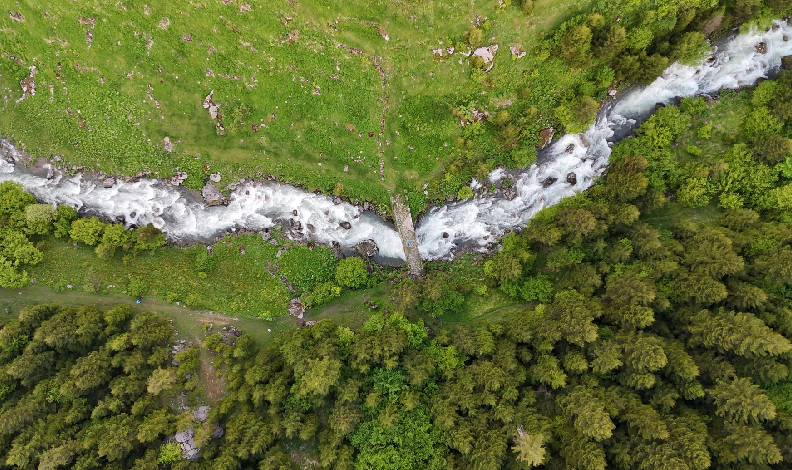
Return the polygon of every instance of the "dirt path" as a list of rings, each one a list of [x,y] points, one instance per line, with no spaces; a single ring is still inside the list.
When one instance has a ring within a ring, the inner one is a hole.
[[[382,58],[375,56],[373,62],[381,77],[382,83],[381,102],[382,100],[382,110],[380,122],[380,132],[378,135],[377,141],[379,158],[379,169],[382,182],[385,180],[384,167],[384,154],[383,139],[385,134],[386,114],[389,109],[389,105],[387,87],[387,75],[383,69],[381,63]]]

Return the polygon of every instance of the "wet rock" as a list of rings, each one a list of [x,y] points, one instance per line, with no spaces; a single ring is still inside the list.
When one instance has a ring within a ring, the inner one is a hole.
[[[760,54],[766,54],[767,52],[767,46],[765,42],[761,42],[755,46],[755,50]]]
[[[379,249],[377,245],[373,240],[369,239],[359,243],[356,247],[361,256],[365,258],[370,258],[378,254]]]
[[[549,145],[552,141],[554,133],[554,128],[550,127],[541,130],[539,134],[540,140],[540,149],[543,149]]]
[[[306,227],[310,233],[316,233],[316,229],[315,228],[312,224],[308,223],[310,224],[306,224]]]
[[[517,195],[517,191],[513,187],[509,187],[509,188],[504,189],[503,194],[504,198],[508,200],[510,200],[514,199]]]
[[[367,211],[371,209],[372,207],[372,206],[367,200],[363,205],[362,207],[364,211]]]
[[[305,306],[304,305],[299,298],[295,298],[290,301],[288,308],[289,314],[299,319],[303,319],[305,310]]]
[[[341,227],[347,230],[351,229],[351,225],[348,221],[344,221],[339,224],[340,226]]]
[[[570,154],[574,152],[575,146],[574,144],[570,144],[566,147],[565,152],[568,154]]]
[[[666,106],[664,103],[661,103],[659,102],[654,105],[654,109],[657,110],[661,109]]]
[[[113,178],[107,178],[102,182],[103,188],[111,188],[113,187],[115,183],[115,179]]]
[[[137,213],[133,211],[133,212],[130,213],[129,217],[133,219],[136,218]]]
[[[47,171],[46,179],[53,179],[55,175],[54,169],[51,167],[49,167]]]
[[[792,55],[788,56],[786,56],[781,59],[781,64],[782,69],[788,70],[792,70]]]
[[[223,202],[224,198],[221,192],[213,185],[211,183],[207,182],[203,188],[201,194],[205,202],[211,204],[217,204]]]
[[[449,234],[448,232],[443,232],[442,236],[442,238],[447,239],[448,239],[450,235]]]
[[[188,178],[188,174],[185,172],[175,172],[173,176],[171,178],[170,183],[174,186],[179,186]]]
[[[302,230],[302,225],[300,221],[292,218],[290,218],[290,224],[293,229],[298,231],[301,230]]]
[[[125,223],[125,216],[121,215],[115,217],[115,220],[120,223]]]
[[[293,216],[297,216],[298,215],[298,211],[296,209],[292,211]]]
[[[333,200],[334,204],[337,205],[341,204],[343,202],[340,197],[335,197]]]
[[[574,185],[578,182],[577,181],[576,173],[572,172],[571,172],[566,175],[566,179],[567,183]]]
[[[555,183],[558,179],[559,178],[549,177],[545,179],[541,182],[541,183],[544,188],[546,188],[550,186]]]

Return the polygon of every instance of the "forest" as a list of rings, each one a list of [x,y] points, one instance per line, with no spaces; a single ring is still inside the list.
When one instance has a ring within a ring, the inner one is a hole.
[[[205,331],[201,343],[190,343],[172,357],[173,328],[162,317],[119,306],[108,310],[47,305],[28,308],[1,329],[0,444],[7,468],[125,468],[288,469],[297,468],[370,469],[686,469],[782,469],[792,464],[792,226],[792,72],[784,72],[751,90],[722,93],[713,103],[699,97],[661,108],[630,137],[615,145],[608,173],[591,189],[539,213],[523,231],[505,236],[500,250],[471,268],[482,281],[472,285],[446,268],[432,268],[425,280],[394,282],[388,294],[394,311],[374,310],[364,324],[350,326],[326,320],[267,339]],[[3,234],[19,244],[4,253],[7,277],[25,276],[24,267],[47,255],[32,244],[51,227],[37,229],[39,206],[10,184],[5,186],[20,202],[3,205]],[[425,323],[453,312],[478,293],[516,298],[521,307],[499,318],[430,327]],[[205,397],[196,371],[209,359],[226,390],[199,423],[193,410]],[[89,220],[55,212],[47,220],[75,240],[87,244]],[[123,250],[155,249],[159,236],[128,233],[117,246]],[[176,433],[192,432],[202,458],[190,461],[174,441]],[[365,278],[356,261],[336,271],[338,282],[354,288]]]

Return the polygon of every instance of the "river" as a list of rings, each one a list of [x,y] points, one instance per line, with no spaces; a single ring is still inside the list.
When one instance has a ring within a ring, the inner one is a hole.
[[[629,90],[601,110],[595,122],[582,134],[566,134],[542,152],[538,164],[517,172],[509,172],[516,194],[509,200],[501,193],[488,197],[479,197],[432,208],[422,216],[416,228],[421,256],[427,260],[451,259],[454,250],[463,247],[482,250],[510,230],[520,229],[540,210],[588,188],[607,166],[614,141],[630,134],[638,122],[650,115],[657,103],[668,104],[678,98],[753,85],[757,79],[770,76],[780,68],[782,57],[792,54],[792,25],[778,21],[772,30],[738,35],[723,44],[710,59],[697,66],[672,65],[650,85]],[[136,182],[117,181],[111,188],[104,188],[100,181],[85,175],[48,177],[0,158],[0,181],[12,179],[21,183],[42,202],[71,205],[87,215],[97,215],[110,219],[122,218],[127,225],[153,224],[164,231],[170,239],[181,242],[206,242],[227,231],[239,229],[258,230],[273,227],[284,221],[299,222],[303,230],[291,236],[330,245],[336,243],[348,251],[369,238],[377,243],[381,261],[404,260],[401,241],[392,224],[375,214],[345,202],[337,204],[329,197],[277,182],[252,182],[239,185],[225,206],[208,206],[185,189],[161,180],[142,178]],[[496,170],[488,177],[493,183],[507,175],[503,170]],[[762,41],[767,46],[763,55],[755,48]],[[574,184],[567,183],[567,175],[575,173]]]

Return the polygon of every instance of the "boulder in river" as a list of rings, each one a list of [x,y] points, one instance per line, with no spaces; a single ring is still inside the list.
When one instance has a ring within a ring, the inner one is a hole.
[[[442,236],[442,238],[447,239],[448,239],[450,235],[449,234],[448,232],[443,232]]]
[[[512,187],[510,187],[503,190],[503,195],[505,199],[510,200],[514,199],[517,195],[517,190]]]
[[[767,46],[765,42],[761,42],[755,46],[755,50],[760,54],[766,54],[767,52]]]
[[[578,182],[577,181],[576,173],[572,172],[571,172],[566,175],[566,179],[567,183],[574,185]]]
[[[351,225],[348,221],[344,221],[339,224],[340,226],[341,227],[347,230],[351,229]]]
[[[570,154],[574,152],[575,146],[574,144],[570,144],[566,147],[565,152],[568,154]]]
[[[559,178],[549,177],[545,179],[541,182],[541,183],[544,188],[546,188],[550,186],[555,183],[558,179]]]
[[[102,184],[103,186],[103,188],[111,188],[113,187],[115,183],[115,179],[110,177],[105,179]]]
[[[361,242],[356,246],[357,250],[362,257],[366,258],[370,258],[378,254],[379,250],[377,245],[374,240],[368,239]]]

